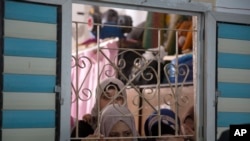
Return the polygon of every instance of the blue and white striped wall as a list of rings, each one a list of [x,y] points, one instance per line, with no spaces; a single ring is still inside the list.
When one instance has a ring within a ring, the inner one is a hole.
[[[237,124],[250,123],[250,25],[244,25],[228,23],[218,23],[218,43],[217,66],[217,88],[220,93],[218,98],[217,115],[217,136],[218,138],[223,130],[229,129],[230,124]]]
[[[58,37],[57,32],[58,23],[57,6],[45,5],[34,3],[30,3],[22,1],[17,1],[5,0],[3,5],[4,9],[3,30],[4,35],[3,40],[3,66],[2,81],[3,85],[2,94],[2,129],[2,141],[54,141],[56,136],[56,95],[55,90],[57,74],[57,53],[58,49],[57,42]]]

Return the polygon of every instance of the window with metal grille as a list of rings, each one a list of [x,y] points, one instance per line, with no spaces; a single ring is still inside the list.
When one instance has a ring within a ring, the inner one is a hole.
[[[110,105],[122,101],[119,105],[128,107],[135,122],[135,129],[138,134],[132,137],[127,137],[123,136],[122,138],[154,139],[158,138],[163,140],[167,138],[179,140],[195,140],[195,99],[195,75],[196,67],[194,59],[196,55],[198,38],[197,33],[197,16],[190,14],[184,15],[164,12],[155,10],[143,11],[109,7],[105,7],[89,5],[73,4],[72,7],[73,12],[72,19],[72,55],[71,82],[72,86],[71,97],[71,123],[72,127],[71,140],[83,139],[92,134],[98,134],[93,139],[100,138],[99,133],[104,134],[101,126],[103,125],[102,114],[105,110],[100,103],[101,99],[106,99]],[[111,96],[109,91],[112,86],[115,94]],[[115,139],[118,137],[105,135],[105,138]],[[134,15],[128,13],[140,13],[137,20]],[[123,117],[128,115],[120,112]]]

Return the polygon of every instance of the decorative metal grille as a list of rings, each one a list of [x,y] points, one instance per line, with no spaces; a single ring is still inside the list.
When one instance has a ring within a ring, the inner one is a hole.
[[[96,100],[96,89],[100,84],[103,79],[116,78],[120,79],[124,83],[124,87],[117,91],[121,93],[122,90],[126,90],[127,94],[127,98],[125,101],[134,117],[136,125],[136,129],[140,135],[138,138],[145,139],[144,126],[147,117],[153,112],[159,113],[159,109],[164,108],[171,108],[176,113],[174,118],[181,118],[185,115],[183,108],[188,107],[193,104],[194,100],[193,99],[193,83],[186,81],[192,71],[188,64],[179,63],[176,61],[175,64],[170,62],[163,63],[161,53],[160,43],[158,48],[154,49],[134,48],[130,48],[122,46],[126,43],[123,39],[113,38],[104,41],[97,38],[96,43],[92,46],[82,49],[78,43],[77,36],[76,37],[76,48],[72,49],[72,89],[72,111],[72,115],[76,120],[76,128],[78,128],[78,120],[82,120],[83,115],[89,114]],[[178,137],[182,138],[193,135],[184,135],[177,130],[181,130],[181,125],[175,127],[176,129],[175,135],[169,137]],[[143,53],[148,52],[154,55],[155,59],[147,59]],[[76,27],[76,36],[78,33],[78,29],[79,23],[73,23]],[[164,29],[152,29],[150,30],[158,30],[158,37],[163,30]],[[98,31],[97,35],[99,34],[100,24],[96,24]],[[175,125],[181,124],[175,120]],[[112,97],[110,103],[116,99]],[[98,119],[97,124],[97,128],[100,124]],[[146,138],[153,138],[151,135]],[[179,56],[175,55],[177,60]],[[98,113],[100,114],[100,109],[98,109]],[[159,135],[159,138],[164,137]],[[76,139],[78,135],[76,132]],[[106,139],[112,139],[111,137]]]

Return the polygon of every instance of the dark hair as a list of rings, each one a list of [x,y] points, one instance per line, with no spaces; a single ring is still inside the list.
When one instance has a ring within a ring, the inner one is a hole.
[[[101,24],[101,14],[99,13],[94,13],[89,15],[92,16],[93,20],[94,23],[97,24]],[[93,25],[92,33],[96,36],[97,36],[97,26],[95,25]]]
[[[133,21],[132,20],[131,16],[123,15],[119,16],[118,19],[117,24],[121,26],[132,26]],[[122,32],[124,33],[128,33],[131,32],[132,28],[130,27],[120,27],[122,28]]]
[[[113,22],[117,24],[118,18],[118,12],[116,10],[110,9],[108,10],[103,14],[102,19],[104,19],[105,22]]]
[[[161,129],[161,133],[162,135],[166,133],[169,134],[174,135],[175,134],[175,130],[169,126],[164,126],[165,123],[161,122],[161,126],[162,124],[160,131]],[[152,135],[153,136],[158,136],[159,132],[158,131],[158,123],[156,124],[154,124],[151,129]]]

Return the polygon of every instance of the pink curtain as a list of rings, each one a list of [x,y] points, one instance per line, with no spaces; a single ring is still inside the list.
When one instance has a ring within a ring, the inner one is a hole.
[[[80,66],[77,67],[72,67],[71,73],[72,94],[71,95],[72,102],[71,107],[71,116],[74,118],[82,119],[83,115],[90,113],[92,108],[95,103],[95,97],[96,89],[98,81],[98,77],[99,76],[100,76],[100,81],[108,77],[115,77],[116,72],[114,68],[109,64],[111,63],[107,60],[109,59],[112,63],[115,63],[117,58],[118,50],[117,42],[111,42],[113,43],[109,43],[100,50],[104,53],[101,53],[97,54],[97,50],[88,50],[81,52],[78,56],[79,60],[78,62]],[[72,66],[77,63],[73,60],[72,58]],[[98,76],[98,71],[98,64],[99,66],[99,75]],[[78,87],[77,84],[77,74],[78,76]],[[77,112],[78,110],[78,114],[77,116]],[[106,56],[107,58],[104,57]]]

